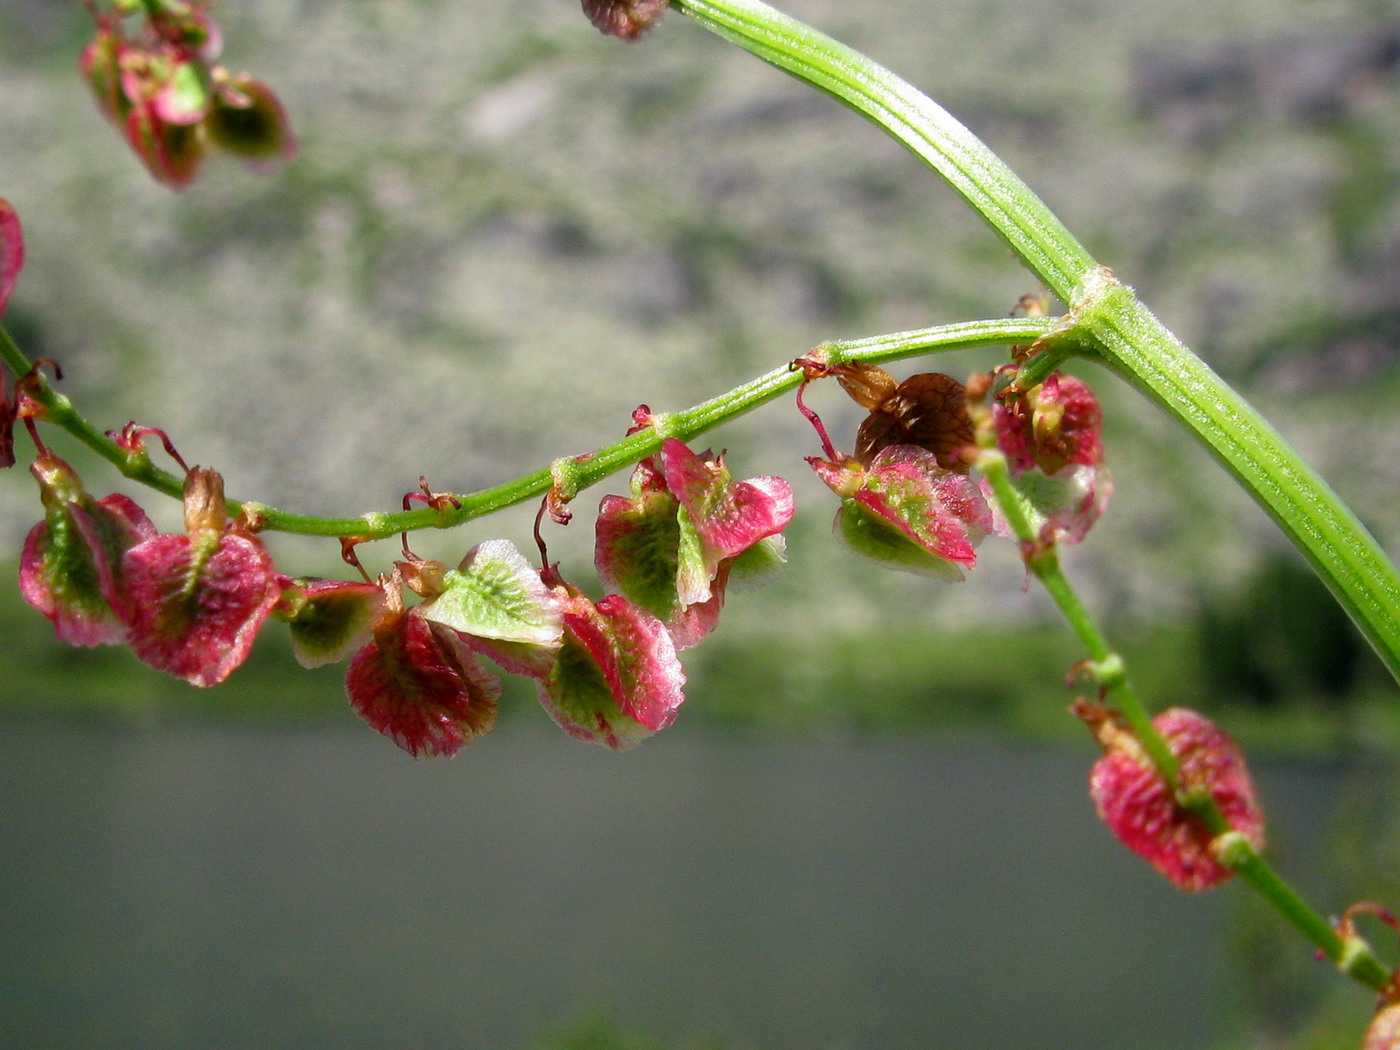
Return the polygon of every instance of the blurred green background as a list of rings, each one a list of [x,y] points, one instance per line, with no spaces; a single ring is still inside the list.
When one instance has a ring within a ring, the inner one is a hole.
[[[91,24],[74,1],[11,0],[0,11],[0,190],[24,219],[30,257],[5,323],[27,353],[61,361],[65,391],[103,428],[134,420],[166,429],[188,460],[220,468],[233,495],[326,515],[393,508],[423,473],[436,489],[475,490],[617,438],[636,404],[679,409],[724,391],[822,341],[1004,313],[1036,284],[954,198],[871,125],[672,14],[640,45],[597,36],[569,0],[220,3],[227,66],[263,77],[282,95],[301,141],[298,160],[269,178],[217,160],[181,195],[154,186],[89,101],[74,66]],[[1383,0],[1024,4],[1007,0],[794,0],[786,9],[866,51],[936,97],[982,136],[1181,337],[1264,411],[1396,553],[1400,536],[1400,16]],[[1149,702],[1188,704],[1215,714],[1257,754],[1336,770],[1314,855],[1320,886],[1381,895],[1388,883],[1360,860],[1388,841],[1397,727],[1394,686],[1259,511],[1157,411],[1086,366],[1105,404],[1117,495],[1104,522],[1066,561],[1123,648]],[[833,500],[800,460],[817,451],[810,427],[783,402],[714,433],[737,473],[789,476],[799,499],[785,578],[762,592],[733,596],[717,634],[687,657],[690,696],[677,729],[737,745],[961,748],[968,738],[1086,747],[1061,681],[1077,652],[1006,546],[988,542],[973,578],[957,587],[881,572],[844,555],[830,531]],[[337,668],[300,672],[274,627],[238,676],[207,694],[155,675],[123,652],[67,650],[12,591],[0,598],[0,733],[49,741],[58,776],[69,752],[53,725],[128,741],[185,733],[338,732],[349,723]],[[1248,1045],[1302,1029],[1325,977],[1241,964],[1220,980],[1219,1022],[1188,1045]],[[558,1005],[552,1045],[647,1046],[677,1022]],[[417,553],[454,562],[475,541],[502,534],[527,547],[531,507],[449,533],[414,537]],[[0,479],[0,557],[12,563],[39,510],[32,483],[19,469]],[[575,525],[548,535],[567,573],[590,575],[588,505],[623,479],[580,497]],[[271,537],[284,571],[339,573],[334,543]],[[55,435],[96,491],[126,490],[174,529],[179,507],[145,496]],[[1296,944],[1268,942],[1271,919],[1238,915],[1235,959],[1301,955]],[[532,734],[547,723],[527,688],[513,688],[500,734]],[[812,394],[840,445],[861,415],[833,389]],[[983,352],[902,367],[966,373],[997,359]],[[392,548],[361,548],[372,572],[389,566]]]

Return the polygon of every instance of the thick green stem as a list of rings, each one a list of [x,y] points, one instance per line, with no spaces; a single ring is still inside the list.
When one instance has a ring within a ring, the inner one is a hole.
[[[1090,351],[1182,422],[1251,493],[1305,556],[1396,677],[1400,681],[1400,574],[1355,515],[1272,427],[1202,361],[1189,351],[1125,287],[1110,282],[1101,293],[1083,304],[1075,333]]]
[[[691,409],[657,415],[653,426],[595,452],[568,458],[501,485],[458,497],[459,506],[445,513],[430,509],[335,518],[296,514],[249,501],[230,501],[231,510],[254,513],[263,529],[322,536],[384,538],[404,531],[456,525],[540,497],[556,485],[569,497],[657,451],[667,436],[687,440],[798,387],[803,373],[785,365]],[[951,324],[860,339],[823,343],[811,354],[833,364],[859,360],[873,363],[960,349],[1032,343],[1046,333],[1051,322],[1043,318],[1005,318]],[[41,420],[61,427],[129,477],[177,498],[183,493],[183,479],[154,467],[145,457],[132,457],[75,411],[66,397],[54,391],[43,377],[38,377],[29,394],[42,410]],[[32,365],[0,326],[0,360],[18,376],[29,374]]]
[[[1100,359],[1182,422],[1254,496],[1310,561],[1396,677],[1400,681],[1400,576],[1378,545],[1330,489],[1250,407],[1162,326],[1129,290],[1107,275],[1043,203],[981,142],[932,100],[870,59],[757,0],[672,0],[672,5],[717,34],[832,95],[869,118],[931,167],[976,211],[1042,281],[1071,308],[1071,322],[1060,334],[1065,346]]]

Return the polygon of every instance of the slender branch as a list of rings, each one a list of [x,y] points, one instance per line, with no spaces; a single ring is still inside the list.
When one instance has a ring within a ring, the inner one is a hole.
[[[1002,515],[1021,544],[1027,567],[1046,590],[1088,652],[1095,677],[1112,706],[1122,714],[1157,771],[1181,804],[1206,825],[1221,846],[1218,857],[1329,959],[1356,981],[1381,992],[1388,984],[1391,975],[1369,947],[1357,938],[1346,939],[1296,892],[1260,854],[1244,835],[1234,832],[1210,792],[1187,792],[1181,782],[1179,762],[1152,722],[1132,685],[1123,660],[1111,647],[1062,569],[1054,546],[1041,543],[1011,480],[1005,456],[995,447],[995,437],[984,417],[976,428],[980,450],[976,465],[986,479]]]
[[[785,365],[711,400],[682,411],[655,415],[654,425],[595,452],[565,459],[503,484],[456,497],[460,505],[448,514],[435,509],[392,512],[372,512],[356,517],[321,517],[289,512],[252,501],[230,501],[231,510],[253,513],[263,529],[302,534],[376,539],[423,528],[454,526],[539,497],[558,484],[564,486],[569,497],[656,452],[666,437],[688,440],[798,387],[803,374]],[[1052,322],[1044,318],[1003,318],[944,325],[859,339],[823,343],[811,352],[834,364],[859,360],[873,363],[961,349],[1031,343],[1048,331]],[[81,416],[43,377],[37,378],[30,396],[42,407],[42,420],[64,429],[128,477],[180,499],[184,480],[154,467],[145,457],[132,457]],[[0,326],[0,359],[17,375],[27,375],[33,366]]]
[[[1056,545],[1042,542],[1013,483],[1005,455],[998,449],[995,431],[986,404],[970,405],[979,449],[975,466],[983,474],[1005,521],[1020,544],[1027,569],[1037,578],[1088,652],[1095,678],[1127,720],[1161,774],[1174,784],[1179,770],[1177,760],[1153,726],[1149,715],[1127,675],[1120,657],[1115,653],[1060,566]]]

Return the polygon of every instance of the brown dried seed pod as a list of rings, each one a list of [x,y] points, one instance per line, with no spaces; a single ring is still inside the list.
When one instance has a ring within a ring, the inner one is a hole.
[[[902,382],[872,411],[857,431],[855,457],[866,466],[878,452],[893,445],[913,445],[934,453],[941,467],[966,472],[967,468],[960,451],[974,442],[973,428],[967,411],[963,384],[942,373],[920,373]]]

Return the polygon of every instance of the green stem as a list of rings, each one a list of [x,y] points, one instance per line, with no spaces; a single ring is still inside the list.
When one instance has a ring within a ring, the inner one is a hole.
[[[1249,492],[1303,554],[1372,645],[1394,677],[1400,680],[1400,576],[1375,539],[1325,482],[1263,418],[1205,364],[1178,341],[1127,289],[1119,284],[1082,311],[1078,329],[1097,357],[1184,424]]]
[[[1013,484],[1006,458],[996,446],[996,436],[985,405],[972,408],[980,452],[975,466],[982,473],[1003,516],[1020,545],[1026,566],[1047,592],[1089,655],[1095,679],[1116,707],[1122,713],[1161,774],[1171,783],[1176,783],[1179,767],[1175,757],[1157,732],[1125,671],[1121,657],[1115,653],[1060,566],[1056,546],[1041,542],[1021,496]]]
[[[1071,310],[1071,321],[1053,342],[1103,361],[1183,423],[1258,501],[1308,559],[1395,676],[1400,681],[1400,576],[1372,537],[1318,475],[1242,399],[1174,338],[1127,288],[1111,279],[1051,212],[984,144],[928,97],[870,59],[757,0],[672,0],[672,5],[718,35],[832,95],[867,117],[922,159],[954,189]]]
[[[124,475],[178,499],[183,495],[183,478],[154,467],[147,459],[130,456],[105,434],[92,425],[76,411],[67,397],[53,390],[46,377],[38,371],[27,393],[42,409],[41,420],[64,429],[84,445],[111,463]],[[18,377],[28,376],[33,370],[33,365],[22,353],[4,327],[0,325],[0,361]]]
[[[1330,923],[1303,900],[1299,894],[1240,836],[1231,844],[1238,847],[1238,856],[1230,858],[1228,849],[1225,858],[1234,872],[1273,906],[1277,912],[1345,973],[1360,983],[1379,992],[1388,987],[1391,974],[1367,944],[1355,938],[1345,940]]]
[[[1220,859],[1317,948],[1352,978],[1380,992],[1391,976],[1367,944],[1358,939],[1344,940],[1327,920],[1310,906],[1257,851],[1245,836],[1234,832],[1209,791],[1184,791],[1178,761],[1148,715],[1131,682],[1122,657],[1112,649],[1061,567],[1055,546],[1041,543],[1011,480],[1005,456],[997,450],[985,408],[974,411],[981,451],[976,465],[987,480],[994,499],[1025,553],[1025,564],[1049,594],[1088,652],[1096,679],[1110,704],[1125,718],[1133,734],[1181,804],[1206,825],[1221,844]]]
[[[656,452],[666,437],[688,440],[796,388],[803,378],[802,372],[785,365],[713,399],[680,412],[657,414],[654,425],[593,453],[562,460],[504,484],[457,497],[460,506],[443,514],[432,508],[389,513],[373,512],[350,518],[320,517],[289,512],[254,502],[229,500],[234,513],[245,510],[257,516],[263,529],[322,536],[384,538],[404,531],[457,525],[539,497],[558,484],[569,497]],[[1052,322],[1043,318],[1002,318],[945,325],[866,338],[823,343],[811,354],[832,364],[859,360],[874,363],[960,349],[1032,343],[1047,332]],[[72,404],[40,375],[29,393],[42,409],[42,420],[63,428],[127,476],[180,499],[184,479],[153,467],[146,457],[132,457],[74,410]],[[33,366],[0,326],[0,359],[17,376],[27,375]]]

